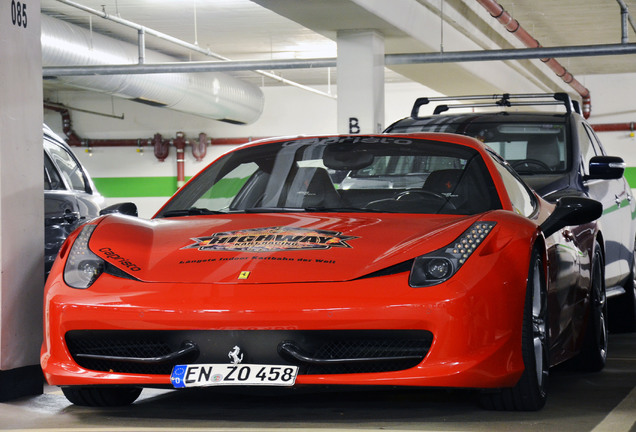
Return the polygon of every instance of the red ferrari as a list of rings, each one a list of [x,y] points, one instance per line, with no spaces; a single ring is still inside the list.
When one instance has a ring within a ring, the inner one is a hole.
[[[594,221],[601,215],[601,204],[590,199],[567,197],[552,205],[539,198],[500,157],[474,138],[447,134],[407,134],[303,137],[262,140],[233,150],[212,163],[176,193],[150,221],[126,215],[131,206],[114,206],[70,235],[56,259],[46,286],[41,362],[48,384],[59,386],[74,404],[107,406],[133,403],[144,387],[364,385],[395,385],[478,389],[483,405],[489,409],[536,410],[544,406],[549,367],[571,359],[590,371],[604,367],[607,347],[603,246]]]

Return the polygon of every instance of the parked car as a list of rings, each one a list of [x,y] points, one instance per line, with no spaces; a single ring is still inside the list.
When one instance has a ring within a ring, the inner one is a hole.
[[[599,223],[599,239],[605,264],[605,277],[609,308],[610,331],[636,331],[636,287],[634,280],[636,222],[636,205],[629,185],[623,175],[625,165],[621,157],[609,156],[591,127],[580,114],[577,104],[565,93],[546,94],[502,95],[423,98],[416,99],[410,117],[397,121],[386,129],[386,133],[425,132],[446,132],[463,134],[478,138],[504,157],[525,181],[545,199],[553,203],[563,196],[581,196],[593,198],[603,204],[604,211]],[[560,113],[549,113],[530,110],[550,104],[566,108]],[[434,102],[439,102],[432,115],[419,116],[420,108]]]
[[[70,233],[83,223],[98,216],[102,204],[104,200],[95,187],[89,175],[66,143],[48,127],[44,124],[43,130],[44,164],[45,229],[45,271],[47,275],[61,246]]]
[[[549,367],[576,357],[585,370],[603,369],[607,353],[606,312],[601,241],[595,222],[603,209],[598,201],[568,195],[551,204],[535,195],[502,158],[474,138],[445,134],[403,134],[306,137],[270,139],[240,147],[219,158],[182,187],[150,221],[112,213],[93,220],[69,236],[53,266],[45,291],[45,336],[40,360],[48,384],[60,386],[69,401],[81,405],[122,405],[134,402],[143,387],[183,388],[213,386],[398,385],[479,389],[486,409],[535,410],[545,405]],[[346,177],[357,180],[342,188],[332,180]],[[382,178],[371,187],[367,180],[376,173]]]

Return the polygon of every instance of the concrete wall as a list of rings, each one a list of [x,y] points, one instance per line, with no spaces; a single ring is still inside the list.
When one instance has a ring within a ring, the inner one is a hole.
[[[43,251],[44,240],[43,207],[42,90],[40,33],[40,0],[24,2],[0,0],[0,49],[2,60],[0,64],[0,290],[0,401],[42,392],[42,377],[39,365],[39,351],[42,332],[42,298],[44,274]]]
[[[64,92],[47,96],[65,105],[119,115],[124,114],[124,121],[73,111],[71,115],[76,132],[83,138],[150,138],[157,132],[168,138],[174,137],[177,131],[183,131],[187,137],[196,138],[203,131],[211,138],[242,137],[263,137],[287,135],[335,133],[337,129],[336,100],[291,87],[265,87],[265,110],[260,119],[252,125],[238,126],[200,118],[100,95],[85,99],[85,92],[79,100],[77,92]],[[134,148],[109,148],[92,148],[92,156],[84,149],[75,148],[75,152],[92,174],[98,186],[106,196],[107,204],[129,200],[138,203],[141,217],[150,217],[176,188],[176,161],[174,147],[165,162],[158,162],[154,156],[152,147],[145,147],[142,155]],[[577,77],[590,89],[592,96],[592,110],[591,123],[636,122],[636,74],[630,74]],[[440,95],[424,86],[413,84],[385,84],[385,126],[400,118],[407,116],[416,97]],[[610,153],[622,156],[631,168],[627,171],[636,184],[636,139],[624,131],[598,134]],[[190,149],[186,147],[186,176],[192,176],[232,146],[213,146],[208,148],[208,154],[203,162],[196,162],[190,153]],[[61,131],[61,119],[58,113],[45,111],[45,120],[55,131]],[[328,88],[318,88],[326,93]]]

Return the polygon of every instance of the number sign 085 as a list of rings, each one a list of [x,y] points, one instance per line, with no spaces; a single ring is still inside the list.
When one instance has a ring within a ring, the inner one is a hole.
[[[12,24],[20,27],[27,28],[27,7],[26,3],[13,0],[11,2],[11,14]]]

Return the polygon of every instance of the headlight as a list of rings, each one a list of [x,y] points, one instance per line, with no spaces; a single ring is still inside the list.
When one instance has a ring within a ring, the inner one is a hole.
[[[64,271],[64,279],[66,284],[74,288],[83,289],[89,288],[104,270],[106,262],[91,252],[88,247],[88,241],[97,225],[85,225],[73,245],[68,256]]]
[[[453,276],[466,261],[486,237],[496,224],[495,222],[478,222],[473,225],[451,244],[441,249],[419,257],[415,259],[411,271],[409,281],[410,286],[415,287],[425,287],[435,285],[443,282]]]

